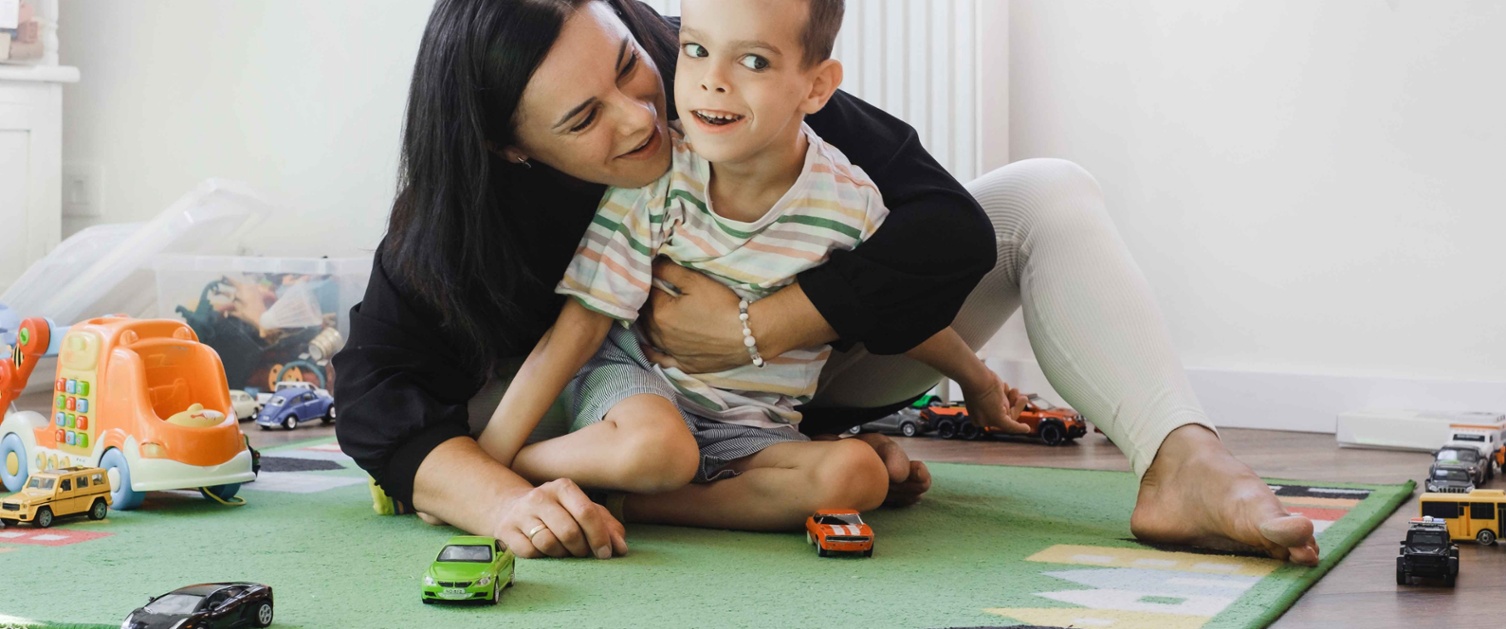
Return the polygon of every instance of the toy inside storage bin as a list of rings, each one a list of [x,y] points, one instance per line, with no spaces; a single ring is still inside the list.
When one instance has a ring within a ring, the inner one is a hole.
[[[159,316],[184,319],[204,343],[219,353],[231,388],[257,392],[273,391],[277,382],[302,381],[323,389],[331,388],[336,377],[329,359],[343,346],[349,332],[349,311],[364,295],[372,263],[371,257],[335,258],[292,258],[162,255],[155,259]]]

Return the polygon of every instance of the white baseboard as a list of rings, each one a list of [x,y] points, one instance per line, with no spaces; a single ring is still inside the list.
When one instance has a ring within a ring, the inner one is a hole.
[[[1407,379],[1202,369],[1188,369],[1188,376],[1200,401],[1215,425],[1222,427],[1267,429],[1325,433],[1335,433],[1338,413],[1371,408],[1425,409],[1432,411],[1506,411],[1506,382],[1477,382]],[[1041,393],[1054,402],[1063,402],[1051,387],[1035,361],[992,358],[985,361],[1008,382],[1021,390]]]

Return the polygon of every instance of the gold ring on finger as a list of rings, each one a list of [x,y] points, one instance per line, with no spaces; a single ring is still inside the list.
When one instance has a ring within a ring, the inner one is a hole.
[[[546,529],[547,527],[545,524],[541,523],[531,529],[526,533],[526,537],[528,537],[532,542],[532,538],[538,533]]]

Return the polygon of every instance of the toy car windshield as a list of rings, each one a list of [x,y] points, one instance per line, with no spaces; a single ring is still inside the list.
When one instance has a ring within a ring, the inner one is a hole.
[[[492,561],[491,547],[483,545],[452,545],[444,548],[441,552],[437,560],[441,562],[479,562],[486,563]]]
[[[1037,395],[1031,395],[1027,397],[1033,405],[1042,410],[1053,410],[1057,408],[1053,404]]]
[[[816,522],[820,524],[839,525],[854,525],[861,524],[861,520],[858,517],[849,515],[824,515],[816,518]]]
[[[1437,469],[1434,474],[1434,478],[1440,480],[1452,480],[1464,482],[1471,480],[1465,471],[1458,469]]]
[[[32,489],[51,490],[54,486],[55,482],[55,478],[32,477],[24,487],[28,489]]]
[[[146,605],[143,610],[156,614],[189,614],[193,613],[205,597],[185,594],[167,594]]]
[[[1462,449],[1444,449],[1438,451],[1436,455],[1436,460],[1442,462],[1460,462],[1458,461],[1473,463],[1478,457],[1478,452],[1472,450]]]
[[[1446,543],[1443,533],[1432,531],[1417,531],[1412,534],[1409,545],[1417,547],[1424,547],[1441,546]]]

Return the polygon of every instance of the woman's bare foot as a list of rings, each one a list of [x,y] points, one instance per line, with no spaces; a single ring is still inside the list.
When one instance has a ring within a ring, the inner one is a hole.
[[[1167,437],[1142,480],[1130,528],[1137,538],[1151,542],[1184,544],[1231,551],[1255,551],[1303,565],[1317,565],[1319,553],[1310,519],[1287,513],[1270,489],[1251,469],[1233,457],[1214,433],[1199,425],[1186,425],[1174,431]]]
[[[423,512],[415,512],[419,519],[427,524],[433,526],[444,526],[448,524],[440,519]]]

